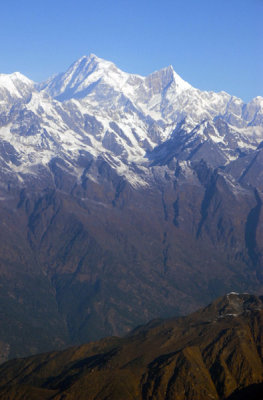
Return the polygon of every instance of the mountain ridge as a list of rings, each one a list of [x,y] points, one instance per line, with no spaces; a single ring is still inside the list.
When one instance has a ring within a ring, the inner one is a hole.
[[[263,113],[262,101],[258,98],[245,107],[241,100],[224,93],[201,92],[187,84],[170,67],[157,71],[145,78],[125,73],[119,70],[114,64],[91,55],[90,57],[84,57],[73,63],[66,74],[58,75],[62,86],[72,94],[66,102],[57,102],[47,95],[55,95],[52,87],[58,85],[57,78],[50,79],[47,85],[36,87],[42,90],[33,91],[31,81],[27,88],[29,92],[21,103],[9,110],[9,116],[6,115],[8,108],[3,110],[5,114],[0,135],[11,144],[18,153],[25,153],[21,136],[25,136],[23,130],[27,131],[27,137],[23,140],[27,148],[31,146],[32,162],[24,160],[30,169],[41,153],[34,150],[35,145],[44,153],[40,164],[44,164],[62,151],[62,159],[75,159],[71,166],[77,176],[76,162],[80,151],[84,150],[96,157],[101,153],[109,160],[107,154],[114,159],[112,166],[125,173],[126,178],[136,183],[136,177],[130,168],[131,162],[142,167],[147,164],[147,153],[171,138],[185,118],[189,121],[184,127],[186,137],[194,128],[203,123],[204,118],[210,120],[214,125],[214,117],[223,119],[232,132],[231,137],[237,136],[237,140],[230,147],[230,153],[225,149],[226,158],[221,164],[229,163],[245,150],[254,149],[260,144],[262,133],[261,121]],[[219,137],[225,133],[210,136],[216,146],[224,141]],[[181,88],[178,94],[171,86],[176,80],[174,76],[178,77]],[[67,80],[71,78],[74,71],[76,89],[72,88]],[[85,92],[84,98],[74,98],[74,90]],[[98,69],[99,79],[92,77]],[[138,184],[144,182],[137,176]],[[125,84],[131,80],[136,80],[131,84]],[[123,85],[129,88],[123,91]],[[109,74],[107,83],[105,76]],[[18,132],[19,137],[12,134]],[[31,125],[29,130],[27,124]],[[8,96],[12,96],[11,91]]]
[[[25,359],[12,360],[0,366],[0,393],[2,399],[16,400],[24,398],[33,399],[38,395],[46,399],[86,399],[88,394],[89,399],[149,399],[173,399],[175,395],[180,400],[211,398],[217,400],[240,398],[245,393],[250,399],[261,400],[260,388],[257,395],[256,389],[262,387],[263,377],[262,340],[263,306],[262,297],[233,293],[218,299],[206,307],[188,316],[166,320],[154,320],[143,326],[139,327],[123,338],[114,337],[57,352],[39,355]]]

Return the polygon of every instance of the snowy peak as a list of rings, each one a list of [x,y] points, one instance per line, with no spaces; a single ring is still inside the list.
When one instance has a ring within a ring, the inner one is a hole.
[[[248,121],[250,125],[254,126],[261,125],[263,124],[263,97],[257,96],[248,103],[245,107],[243,111],[243,118],[247,121]]]
[[[114,111],[114,118],[123,118],[123,114],[127,115],[127,106],[130,112],[143,115],[157,121],[167,124],[177,123],[187,116],[193,118],[197,123],[205,119],[225,114],[231,96],[225,93],[201,92],[182,79],[174,70],[172,66],[168,66],[145,77],[124,72],[117,68],[115,64],[100,58],[93,54],[82,57],[71,65],[67,71],[50,79],[38,87],[45,90],[53,97],[60,101],[75,99],[80,101],[91,112],[112,118],[112,114]],[[239,104],[238,109],[243,108]],[[233,118],[238,120],[239,116]],[[237,123],[242,125],[242,121]]]
[[[17,84],[18,82],[23,83],[26,85],[30,85],[31,86],[34,84],[33,81],[32,81],[24,75],[19,72],[13,72],[15,73],[7,74],[0,74],[0,82],[1,86],[4,85],[6,85],[11,82],[14,84]]]
[[[14,72],[16,73],[8,74],[0,74],[0,98],[3,100],[12,99],[18,99],[23,97],[28,94],[33,90],[34,86],[34,85],[33,81],[32,81],[22,74],[18,72]]]
[[[46,89],[50,95],[61,101],[72,99],[84,99],[99,88],[100,93],[105,89],[105,85],[113,90],[115,94],[117,92],[122,94],[133,103],[147,103],[149,99],[156,95],[164,95],[164,93],[169,87],[174,93],[179,94],[185,90],[190,89],[191,85],[184,81],[174,70],[172,66],[167,67],[153,73],[146,77],[126,73],[117,68],[115,64],[100,58],[93,54],[88,56],[84,56],[71,65],[65,73],[60,74],[41,85],[41,89]]]
[[[172,84],[177,93],[179,93],[183,91],[191,88],[191,85],[182,79],[174,70],[172,66],[169,66],[153,73],[146,77],[145,82],[146,87],[152,90],[153,94],[161,93],[165,90]]]
[[[130,75],[123,72],[116,67],[114,63],[102,59],[91,53],[89,56],[84,56],[72,64],[66,72],[58,75],[41,85],[41,88],[47,90],[51,96],[56,98],[61,101],[68,100],[72,98],[81,99],[89,95],[97,84],[102,83],[121,89],[123,85],[128,79]]]

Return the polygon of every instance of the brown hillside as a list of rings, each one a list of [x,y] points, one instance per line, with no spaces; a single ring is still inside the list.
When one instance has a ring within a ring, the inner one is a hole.
[[[110,400],[164,400],[245,399],[262,399],[263,367],[263,297],[231,293],[216,301],[205,308],[187,317],[165,320],[157,320],[138,328],[125,338],[110,338],[62,351],[44,354],[24,359],[11,360],[0,367],[0,400],[40,399],[67,400]]]

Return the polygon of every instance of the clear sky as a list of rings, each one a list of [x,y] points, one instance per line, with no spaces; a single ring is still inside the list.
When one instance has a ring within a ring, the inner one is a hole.
[[[258,95],[263,96],[263,0],[105,0],[10,0],[1,2],[0,13],[0,73],[19,71],[35,81],[41,81],[58,72],[65,71],[69,65],[81,56],[93,53],[102,58],[113,61],[117,66],[127,72],[145,75],[171,64],[180,76],[194,86],[203,90],[226,91],[247,101]]]

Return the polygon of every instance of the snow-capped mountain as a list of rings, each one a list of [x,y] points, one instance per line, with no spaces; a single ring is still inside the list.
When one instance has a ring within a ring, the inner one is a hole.
[[[188,115],[197,122],[204,119],[216,116],[233,114],[237,117],[241,116],[244,103],[239,99],[224,93],[203,92],[194,88],[186,82],[174,71],[172,66],[157,71],[146,77],[128,74],[120,70],[112,63],[101,59],[92,54],[88,57],[83,57],[72,65],[65,74],[60,74],[39,86],[46,89],[51,96],[59,100],[80,99],[85,105],[95,108],[99,103],[99,108],[103,107],[105,113],[115,109],[121,113],[128,102],[140,112],[156,121],[163,121],[165,124],[179,122]]]
[[[229,291],[263,291],[263,207],[262,186],[263,154],[263,97],[257,97],[246,105],[242,100],[223,92],[218,93],[201,91],[184,81],[170,66],[144,77],[123,72],[112,63],[91,55],[74,62],[66,72],[52,77],[43,83],[37,84],[20,74],[0,75],[0,219],[0,303],[2,314],[0,336],[0,358],[15,357],[113,334],[118,335],[150,319],[188,312]]]
[[[143,168],[148,165],[148,154],[152,158],[156,151],[152,152],[156,147],[168,142],[161,147],[163,152],[167,147],[167,159],[170,144],[178,139],[186,144],[188,149],[188,160],[196,144],[210,148],[209,142],[218,156],[219,165],[223,165],[256,148],[262,140],[263,134],[262,122],[263,114],[263,99],[258,97],[246,105],[239,99],[224,93],[202,92],[183,80],[170,66],[145,77],[129,74],[120,70],[112,63],[92,55],[83,57],[71,65],[67,71],[49,79],[44,83],[37,85],[19,73],[0,76],[1,118],[0,139],[11,146],[16,165],[10,164],[10,157],[4,154],[2,164],[8,171],[13,170],[22,177],[22,173],[32,171],[39,165],[47,166],[53,157],[61,157],[74,175],[81,176],[82,172],[78,164],[80,153],[87,152],[93,157],[103,156],[110,162],[120,175],[124,175],[130,182],[146,184],[148,171]],[[131,165],[135,165],[145,172],[144,178],[135,173]]]

